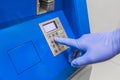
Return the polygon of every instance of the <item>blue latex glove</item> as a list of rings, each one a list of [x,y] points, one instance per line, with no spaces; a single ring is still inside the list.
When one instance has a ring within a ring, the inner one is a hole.
[[[120,28],[119,30],[111,31],[113,32],[98,33],[86,34],[81,37],[82,38],[77,39],[61,38],[55,38],[55,41],[60,43],[66,45],[77,48],[77,49],[82,50],[86,52],[82,57],[79,57],[75,59],[71,62],[71,65],[74,67],[78,67],[89,64],[100,62],[107,60],[113,57],[119,53],[120,51]]]

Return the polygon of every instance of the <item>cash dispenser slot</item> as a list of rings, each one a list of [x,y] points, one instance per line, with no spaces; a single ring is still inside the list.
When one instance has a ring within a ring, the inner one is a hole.
[[[37,0],[37,15],[46,13],[54,10],[54,0]]]

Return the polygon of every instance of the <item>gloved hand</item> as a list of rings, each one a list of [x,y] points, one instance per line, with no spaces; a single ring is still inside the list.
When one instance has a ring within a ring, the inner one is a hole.
[[[119,53],[120,51],[120,28],[119,30],[111,31],[113,32],[98,33],[86,34],[81,37],[82,38],[77,39],[61,38],[55,38],[55,41],[59,43],[73,47],[86,52],[83,56],[77,58],[72,61],[71,64],[74,67],[78,67],[89,64],[100,62],[107,60],[113,57]]]

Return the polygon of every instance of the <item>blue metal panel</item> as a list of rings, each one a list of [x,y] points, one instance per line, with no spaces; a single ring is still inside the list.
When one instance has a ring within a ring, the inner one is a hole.
[[[8,51],[8,55],[11,61],[11,62],[13,65],[18,75],[22,73],[28,69],[29,69],[38,64],[39,62],[40,64],[40,58],[37,50],[33,42],[32,41],[28,41],[28,42],[22,44]]]
[[[1,17],[0,22],[0,23],[3,22],[9,21],[22,18],[33,15],[37,14],[36,13],[36,0],[18,0],[20,1],[14,0],[0,0],[0,14],[1,12],[0,19]]]
[[[11,25],[13,25],[27,20],[32,19],[37,17],[36,14],[36,0],[0,0],[0,28],[9,27]],[[57,11],[61,9],[62,9],[62,1],[64,0],[55,0],[55,11]]]
[[[59,17],[65,29],[65,30],[69,37],[74,38],[74,36],[66,19],[62,11],[57,12],[51,13],[50,13],[33,20],[16,25],[10,27],[2,30],[0,30],[0,38],[1,36],[0,43],[0,80],[57,80],[65,80],[77,69],[72,68],[68,62],[67,55],[68,54],[70,49],[55,57],[53,56],[47,43],[45,39],[41,30],[40,29],[38,24],[41,22],[57,17]]]
[[[55,0],[55,11],[45,14],[38,16],[36,16],[36,0],[22,0],[18,1],[14,0],[1,0],[0,3],[0,14],[1,12],[0,19],[0,69],[0,80],[66,80],[66,78],[72,74],[76,69],[71,67],[69,63],[68,64],[67,54],[71,52],[71,50],[69,49],[56,57],[53,57],[53,56],[45,39],[38,25],[41,22],[57,17],[59,17],[62,22],[63,25],[68,36],[68,37],[73,38],[77,38],[81,36],[82,34],[89,33],[89,24],[87,11],[86,0]],[[65,11],[63,13],[62,9],[63,10]]]
[[[14,25],[21,22],[33,19],[37,17],[36,14],[36,0],[22,0],[18,1],[14,0],[1,0],[0,3],[0,14],[1,12],[0,19],[0,29],[7,27],[11,26],[9,25]],[[65,1],[61,0],[55,0],[55,11],[62,9],[63,9],[65,14],[72,29],[77,38],[81,36],[83,34],[91,32],[89,30],[89,25],[88,16],[86,0],[63,0]]]
[[[89,25],[88,14],[87,9],[87,5],[86,0],[65,0],[63,3],[63,9],[68,21],[71,26],[72,30],[76,37],[77,38],[78,38],[82,35],[90,32]]]

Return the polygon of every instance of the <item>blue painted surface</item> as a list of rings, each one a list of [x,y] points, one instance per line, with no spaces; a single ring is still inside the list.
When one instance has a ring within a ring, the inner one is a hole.
[[[2,29],[19,23],[39,17],[40,16],[36,16],[36,0],[22,0],[18,1],[14,0],[1,0],[0,3],[0,29]],[[72,29],[74,34],[75,34],[76,38],[80,37],[82,35],[90,32],[89,25],[88,16],[86,0],[55,0],[55,10],[53,11],[63,10],[70,25]],[[42,16],[44,16],[43,14]]]
[[[76,38],[78,38],[84,34],[90,33],[89,23],[88,14],[87,5],[86,0],[65,0],[63,3],[63,9],[69,23],[74,34],[75,34]]]
[[[17,19],[20,19],[21,17],[21,19],[27,16],[35,15],[36,13],[35,14],[36,10],[36,2],[35,1],[37,0],[18,0],[20,1],[14,0],[0,0],[0,13],[1,15],[0,16],[1,20],[0,18],[0,23],[3,22],[9,21]]]
[[[71,49],[69,49],[64,52],[56,57],[53,56],[49,47],[40,29],[38,24],[47,20],[57,17],[59,17],[63,25],[68,36],[68,37],[73,38],[77,38],[81,36],[82,34],[89,33],[89,24],[87,12],[86,0],[55,0],[55,11],[45,14],[38,16],[36,16],[36,0],[22,0],[18,1],[14,0],[1,0],[0,3],[0,13],[1,11],[0,20],[0,80],[66,80],[72,73],[76,71],[76,69],[71,67],[69,63],[68,64],[68,59],[67,54],[71,53]]]
[[[11,62],[13,65],[18,75],[29,69],[31,69],[31,68],[39,63],[40,63],[40,57],[38,52],[33,42],[32,41],[28,41],[28,42],[22,44],[8,51],[8,55],[11,61]]]
[[[24,21],[32,19],[38,17],[37,15],[36,17],[36,0],[18,0],[20,1],[16,0],[0,0],[0,29],[3,28],[8,27],[12,25],[17,24]],[[62,9],[62,1],[64,0],[55,0],[55,10],[53,11],[57,11]]]
[[[50,50],[46,41],[40,29],[38,24],[41,22],[57,17],[59,17],[69,37],[74,38],[74,36],[66,19],[62,11],[58,11],[60,12],[56,12],[48,14],[33,20],[16,25],[13,26],[2,30],[0,32],[0,38],[1,36],[0,43],[1,43],[0,48],[0,53],[1,51],[0,58],[0,78],[2,78],[2,80],[53,80],[57,78],[60,79],[64,80],[72,74],[76,69],[73,69],[68,62],[67,56],[68,52],[66,51],[56,57],[54,57]],[[63,76],[62,77],[60,76],[64,74],[63,73],[67,73]],[[30,42],[31,40],[32,42],[32,43]],[[39,58],[40,55],[40,60]],[[33,57],[34,59],[31,58]],[[69,52],[69,49],[68,50]],[[30,53],[27,53],[28,52]]]

